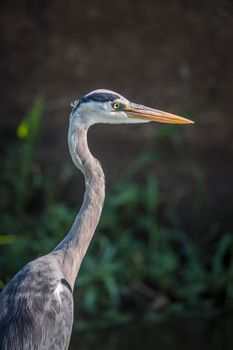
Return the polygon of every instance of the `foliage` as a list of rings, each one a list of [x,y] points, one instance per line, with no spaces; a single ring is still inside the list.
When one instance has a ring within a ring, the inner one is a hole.
[[[21,123],[17,129],[18,141],[7,149],[2,160],[2,171],[0,175],[0,189],[1,193],[0,200],[1,217],[0,238],[0,280],[7,281],[20,267],[40,254],[49,252],[63,236],[70,224],[74,216],[73,211],[57,199],[56,186],[58,183],[52,179],[44,175],[39,163],[36,159],[36,148],[40,130],[41,119],[43,112],[43,102],[42,98],[38,98],[35,102],[31,110]],[[68,174],[65,168],[58,177],[59,186],[63,187]],[[15,243],[8,246],[7,243]]]
[[[206,234],[205,244],[200,247],[196,244],[191,235],[174,228],[172,224],[160,224],[159,211],[161,204],[159,185],[155,177],[149,171],[144,182],[135,182],[134,177],[142,168],[156,161],[150,146],[135,160],[110,190],[108,189],[101,221],[79,274],[75,296],[77,298],[79,327],[101,327],[117,322],[127,322],[136,315],[140,315],[142,319],[159,320],[170,315],[210,312],[220,309],[233,307],[233,235],[229,233],[216,235]],[[38,98],[27,117],[22,122],[17,130],[18,141],[5,153],[0,181],[1,195],[0,199],[1,217],[0,242],[1,251],[0,258],[0,289],[16,271],[28,261],[52,249],[68,230],[74,219],[75,211],[62,202],[59,198],[71,174],[66,169],[53,179],[44,174],[37,159],[36,151],[43,109],[43,100]],[[154,145],[167,140],[179,151],[181,140],[175,128],[163,127],[153,141]],[[194,219],[201,210],[202,195],[200,190],[194,200]],[[173,195],[165,205],[177,217]]]
[[[158,223],[157,214],[159,203],[157,184],[155,178],[149,177],[146,186],[129,183],[122,183],[115,186],[107,197],[104,211],[99,228],[85,260],[78,279],[78,288],[79,307],[82,321],[87,316],[87,326],[90,326],[90,319],[96,321],[99,326],[99,315],[96,319],[96,310],[101,310],[101,320],[109,324],[111,318],[114,323],[116,316],[122,321],[130,319],[139,314],[142,319],[161,320],[168,316],[201,313],[210,314],[220,309],[233,307],[233,235],[229,233],[221,236],[216,244],[208,241],[203,249],[194,244],[192,238],[183,233],[172,228],[162,226]],[[209,245],[213,245],[212,252],[208,252]]]

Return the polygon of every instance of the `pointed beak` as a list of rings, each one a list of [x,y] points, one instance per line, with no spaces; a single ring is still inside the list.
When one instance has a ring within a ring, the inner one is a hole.
[[[190,120],[183,117],[179,116],[169,113],[151,108],[133,103],[127,103],[129,104],[125,105],[124,110],[129,118],[131,118],[151,121],[163,123],[182,124],[190,124],[194,123],[194,122]]]

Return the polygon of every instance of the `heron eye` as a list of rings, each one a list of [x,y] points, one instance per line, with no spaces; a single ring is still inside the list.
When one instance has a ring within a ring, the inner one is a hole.
[[[120,108],[121,104],[118,102],[116,102],[112,104],[112,108],[116,110]]]

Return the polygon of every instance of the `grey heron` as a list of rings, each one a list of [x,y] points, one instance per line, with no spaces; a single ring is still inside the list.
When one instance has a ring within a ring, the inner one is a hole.
[[[96,123],[123,124],[142,123],[152,121],[165,123],[188,124],[193,121],[179,116],[130,102],[125,98],[117,93],[112,91],[102,89],[93,91],[73,103],[68,134],[68,143],[71,156],[74,163],[83,174],[85,179],[85,190],[84,201],[70,230],[66,236],[51,253],[40,257],[24,266],[12,279],[3,290],[0,295],[0,350],[29,350],[68,349],[73,323],[73,288],[81,264],[99,221],[104,201],[105,191],[105,182],[103,170],[98,160],[93,157],[88,147],[87,138],[87,132],[90,126]]]

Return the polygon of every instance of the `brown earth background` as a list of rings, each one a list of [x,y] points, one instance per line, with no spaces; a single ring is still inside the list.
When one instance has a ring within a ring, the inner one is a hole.
[[[56,176],[56,171],[70,162],[66,138],[71,101],[94,89],[105,88],[117,91],[133,101],[190,117],[195,121],[195,126],[183,126],[179,129],[181,140],[178,153],[168,140],[158,145],[165,156],[159,158],[154,165],[140,172],[137,179],[142,182],[147,171],[158,178],[161,199],[166,201],[178,189],[183,189],[182,195],[178,196],[176,206],[183,223],[176,223],[188,229],[193,216],[193,202],[196,192],[200,190],[201,202],[197,219],[200,223],[199,234],[212,225],[218,225],[224,232],[233,230],[233,94],[233,2],[229,0],[192,0],[96,1],[54,0],[2,2],[0,16],[0,49],[1,100],[0,143],[4,151],[15,140],[15,129],[36,97],[41,94],[45,97],[46,109],[42,124],[38,158],[40,165],[51,176]],[[116,180],[122,171],[150,142],[160,131],[161,125],[118,126],[97,125],[90,132],[90,146],[93,152],[101,161],[105,170],[108,185]],[[72,179],[65,198],[76,206],[82,199],[83,187],[80,183],[81,176],[77,173]],[[169,220],[166,216],[161,208],[161,220]]]

